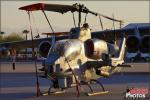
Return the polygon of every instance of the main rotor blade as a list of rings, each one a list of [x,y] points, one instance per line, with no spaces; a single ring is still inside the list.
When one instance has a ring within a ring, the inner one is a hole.
[[[96,16],[98,15],[108,19],[111,20],[116,21],[122,23],[124,22],[122,20],[118,20],[107,16],[96,12],[91,11],[87,8],[85,7],[83,10],[83,12],[90,13]]]
[[[100,16],[101,16],[110,20],[116,21],[122,23],[124,22],[122,20],[118,20],[107,16],[99,13],[96,14]]]

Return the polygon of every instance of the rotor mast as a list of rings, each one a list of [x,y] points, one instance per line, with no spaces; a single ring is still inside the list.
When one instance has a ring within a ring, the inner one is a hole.
[[[79,11],[78,19],[79,17],[78,27],[80,27],[81,23],[81,14],[83,6],[84,5],[79,4],[79,9],[78,13]]]

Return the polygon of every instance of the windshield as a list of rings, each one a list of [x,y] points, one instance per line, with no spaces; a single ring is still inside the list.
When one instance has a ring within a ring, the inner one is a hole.
[[[57,54],[61,56],[63,54],[64,42],[63,43],[59,42],[54,43],[56,44],[51,48],[51,51],[49,51],[49,54]]]

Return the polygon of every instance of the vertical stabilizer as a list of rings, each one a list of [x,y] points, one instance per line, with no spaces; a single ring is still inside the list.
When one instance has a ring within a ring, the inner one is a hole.
[[[120,47],[120,52],[118,58],[111,58],[112,62],[112,66],[122,65],[120,64],[124,63],[124,59],[126,46],[126,38],[124,37],[121,44],[122,44]]]
[[[120,51],[119,58],[117,59],[121,60],[124,60],[125,53],[126,43],[126,38],[124,36],[122,43],[122,45]]]

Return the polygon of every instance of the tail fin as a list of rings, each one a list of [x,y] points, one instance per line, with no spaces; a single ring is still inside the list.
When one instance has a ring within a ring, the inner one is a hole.
[[[125,53],[126,45],[126,38],[124,36],[122,43],[122,45],[120,51],[119,58],[117,59],[124,60]]]
[[[111,58],[112,62],[112,66],[122,65],[120,64],[124,63],[124,59],[126,46],[126,38],[124,37],[121,44],[120,48],[119,52],[120,50],[120,53],[118,57],[119,58]]]

